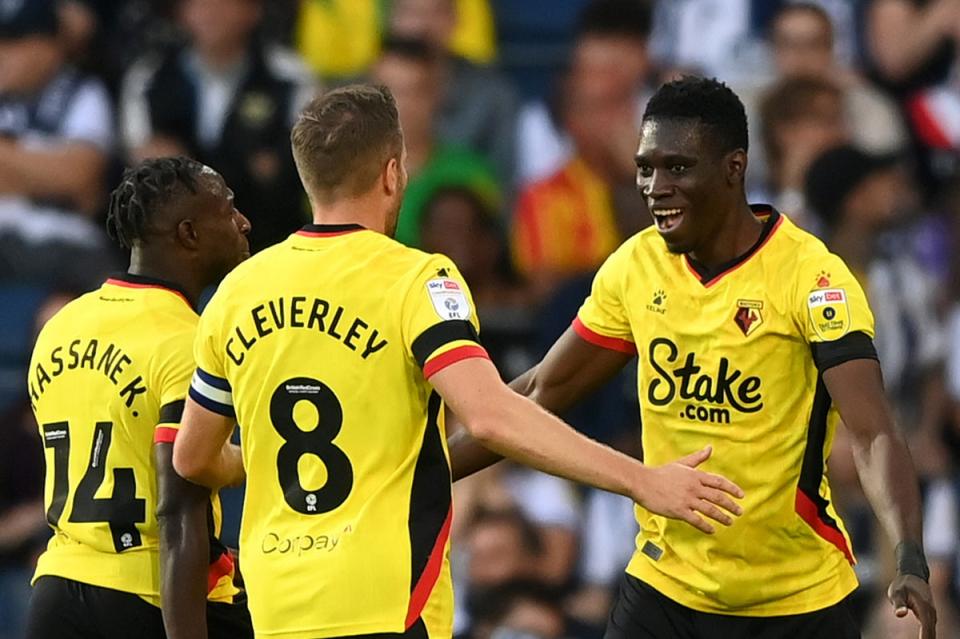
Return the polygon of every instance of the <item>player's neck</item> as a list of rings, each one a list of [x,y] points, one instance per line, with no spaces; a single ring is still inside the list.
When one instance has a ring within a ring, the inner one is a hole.
[[[132,275],[160,280],[174,285],[187,295],[189,302],[195,306],[202,292],[206,285],[199,280],[203,279],[196,274],[190,273],[188,268],[183,267],[183,262],[171,262],[171,260],[148,255],[135,249],[131,252],[131,260],[127,272]]]
[[[358,224],[366,228],[377,232],[384,233],[386,229],[386,213],[383,202],[371,192],[357,197],[341,199],[331,204],[319,206],[313,205],[313,223],[321,225],[331,225]]]
[[[690,257],[699,263],[711,269],[727,263],[744,254],[754,246],[762,233],[764,224],[753,213],[748,204],[744,201],[735,214],[729,215],[726,222],[708,244],[690,253]]]

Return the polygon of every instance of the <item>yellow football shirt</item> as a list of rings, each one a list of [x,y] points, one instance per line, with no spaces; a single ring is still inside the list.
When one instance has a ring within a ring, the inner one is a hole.
[[[28,390],[46,452],[45,502],[48,521],[55,532],[39,559],[34,578],[50,575],[135,594],[159,606],[159,553],[156,480],[152,449],[154,441],[173,441],[195,364],[191,353],[198,317],[185,296],[172,285],[153,279],[128,274],[109,279],[102,286],[65,306],[41,329],[28,371]],[[211,538],[210,600],[229,602],[238,591],[232,584],[233,561],[217,539]],[[219,534],[221,515],[216,497],[211,501],[215,533]]]
[[[757,206],[753,212],[766,222],[760,239],[747,254],[711,274],[685,256],[671,254],[653,226],[628,240],[603,264],[573,326],[585,340],[612,349],[638,353],[638,385],[643,427],[642,439],[645,463],[659,466],[712,444],[713,455],[701,468],[728,477],[744,489],[743,514],[731,527],[718,526],[715,535],[705,535],[687,524],[635,508],[641,530],[628,572],[684,606],[705,612],[751,616],[791,615],[821,609],[841,600],[857,586],[849,538],[833,506],[825,470],[838,418],[819,372],[848,359],[876,356],[872,346],[873,320],[863,292],[843,262],[816,239],[776,211]]]
[[[202,315],[196,343],[197,372],[189,390],[193,399],[210,410],[238,418],[247,483],[240,539],[240,557],[256,635],[292,639],[402,632],[419,625],[432,637],[450,637],[452,624],[452,591],[448,563],[451,487],[441,400],[428,381],[430,375],[463,358],[487,356],[477,340],[478,323],[467,287],[450,259],[410,249],[383,235],[355,225],[311,225],[253,257],[227,276]]]

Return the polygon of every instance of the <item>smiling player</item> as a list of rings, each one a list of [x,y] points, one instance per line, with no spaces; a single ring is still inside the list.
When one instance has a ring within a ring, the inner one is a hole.
[[[626,241],[602,266],[575,321],[538,365],[511,385],[553,412],[562,412],[637,356],[644,460],[652,464],[712,444],[716,451],[706,466],[738,482],[746,492],[743,517],[710,538],[637,506],[636,514],[642,530],[608,626],[607,638],[750,639],[773,637],[851,639],[860,635],[846,599],[857,586],[849,538],[832,504],[826,466],[839,416],[850,431],[860,480],[897,553],[898,574],[888,592],[898,617],[912,610],[922,624],[922,638],[934,638],[935,617],[921,543],[921,512],[916,478],[907,449],[895,431],[873,344],[873,319],[862,290],[843,261],[769,205],[747,205],[743,186],[747,160],[747,122],[742,104],[734,93],[718,81],[689,77],[662,86],[646,106],[636,159],[637,181],[656,224]],[[464,436],[450,448],[455,478],[471,473],[495,459]]]

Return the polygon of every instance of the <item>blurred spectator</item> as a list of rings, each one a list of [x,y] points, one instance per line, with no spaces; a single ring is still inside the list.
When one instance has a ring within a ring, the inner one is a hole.
[[[359,75],[367,71],[378,56],[381,38],[381,26],[385,21],[390,4],[379,0],[307,0],[300,3],[296,27],[296,38],[298,49],[312,69],[323,78],[337,80]],[[479,64],[488,64],[494,60],[496,52],[493,15],[488,0],[455,0],[455,26],[448,43],[454,53]],[[409,19],[419,21],[418,14],[426,11],[423,21],[431,21],[436,17],[432,14],[433,2],[422,2],[413,5],[408,13]]]
[[[499,588],[518,582],[538,584],[558,596],[571,584],[577,559],[580,507],[573,485],[562,479],[502,461],[499,465],[456,483],[452,560],[456,594],[455,632],[460,635],[470,626],[478,609],[482,610],[488,597]]]
[[[180,0],[178,15],[190,41],[186,44],[139,60],[125,77],[122,104],[123,134],[131,162],[154,156],[182,154],[192,156],[218,170],[235,190],[235,202],[251,220],[250,248],[257,251],[285,238],[307,220],[305,202],[290,150],[289,131],[297,114],[318,88],[297,55],[287,50],[262,43],[257,36],[265,0]]]
[[[375,59],[379,48],[381,15],[380,11],[382,4],[376,0],[307,0],[301,3],[296,28],[296,40],[298,49],[312,69],[322,78],[329,79],[354,76],[363,73]]]
[[[643,201],[635,187],[635,167],[637,102],[636,89],[614,73],[598,73],[591,67],[575,69],[567,81],[562,120],[573,142],[575,155],[557,172],[545,179],[531,184],[521,192],[513,222],[512,239],[515,262],[520,273],[530,280],[536,299],[543,300],[566,278],[590,272],[599,266],[624,238],[650,223],[649,216],[645,215]]]
[[[420,228],[421,248],[429,253],[442,253],[452,259],[470,285],[477,312],[483,331],[484,346],[504,378],[511,379],[523,372],[535,363],[531,346],[534,316],[527,294],[511,267],[505,239],[493,206],[479,193],[466,186],[448,186],[437,189],[425,204]]]
[[[656,4],[652,49],[657,62],[663,66],[699,71],[730,83],[743,84],[769,71],[769,62],[763,40],[771,15],[794,0],[673,0]],[[815,4],[823,7],[837,27],[837,44],[841,60],[848,64],[854,60],[857,37],[858,4],[864,0],[817,0]]]
[[[835,84],[826,80],[809,77],[794,77],[777,82],[763,97],[760,106],[760,130],[769,171],[768,193],[762,199],[769,201],[801,225],[809,229],[816,226],[816,221],[807,217],[803,193],[805,176],[812,161],[824,151],[849,139],[849,130],[844,111],[843,96]]]
[[[492,165],[502,186],[506,189],[512,187],[515,177],[516,146],[517,96],[512,86],[493,68],[481,66],[457,54],[450,46],[457,23],[457,6],[455,0],[393,0],[388,21],[390,35],[402,38],[425,40],[440,52],[436,80],[440,90],[440,104],[435,120],[437,135],[444,141],[459,144],[482,154]]]
[[[866,27],[867,44],[873,68],[882,79],[899,94],[919,87],[942,83],[946,79],[956,54],[957,40],[960,36],[960,3],[956,0],[872,0],[867,12]]]
[[[526,299],[523,289],[518,284],[510,267],[506,248],[498,222],[494,203],[485,198],[485,193],[476,191],[464,185],[439,186],[425,203],[420,223],[421,246],[425,251],[442,253],[450,257],[470,284],[471,292],[478,309],[511,306],[525,303]]]
[[[113,144],[112,115],[108,95],[100,82],[77,71],[69,65],[58,38],[58,18],[53,0],[26,0],[4,4],[0,9],[0,279],[43,284],[66,281],[79,287],[93,285],[116,264],[107,249],[106,237],[95,222],[102,203],[108,155]]]
[[[425,37],[457,56],[481,65],[493,62],[496,51],[493,14],[489,0],[454,0],[440,4],[434,0],[394,0],[390,17],[390,30],[394,33]]]
[[[43,499],[43,451],[37,433],[37,427],[28,402],[22,401],[0,415],[0,639],[21,639],[26,611],[31,592],[30,582],[36,558],[42,549],[49,529],[44,518]]]
[[[501,193],[493,169],[485,159],[469,149],[452,144],[445,138],[436,136],[435,121],[441,99],[442,61],[436,50],[426,40],[391,38],[385,41],[382,54],[373,70],[373,79],[390,88],[396,100],[407,151],[406,165],[409,177],[396,232],[396,239],[410,246],[420,246],[419,232],[425,204],[435,190],[443,186],[457,185],[469,187],[489,205],[499,212]]]
[[[913,437],[926,437],[924,454],[917,457],[921,472],[945,472],[945,451],[939,443],[939,436],[946,410],[942,371],[945,348],[945,338],[936,302],[936,289],[932,277],[919,266],[911,250],[909,229],[916,221],[918,198],[909,175],[895,158],[871,155],[852,146],[841,146],[827,151],[815,159],[805,180],[808,202],[824,221],[828,246],[846,262],[863,286],[874,313],[876,329],[875,341],[887,389],[902,424]]]
[[[43,499],[44,454],[36,423],[29,403],[25,397],[0,414],[0,639],[21,639],[26,611],[31,591],[30,584],[37,556],[42,551],[50,532],[44,516]],[[76,297],[75,293],[55,292],[48,296],[37,310],[34,320],[34,337],[46,322],[67,303]]]
[[[472,639],[562,639],[568,636],[565,632],[565,619],[560,603],[552,593],[533,583],[516,583],[504,586],[491,591],[478,612],[475,628],[471,635]]]
[[[639,123],[648,94],[648,84],[651,72],[647,43],[652,19],[652,7],[644,0],[592,0],[579,17],[568,74],[601,74],[610,75],[621,83],[624,91],[634,91],[636,102],[635,126],[639,129]],[[547,177],[560,169],[573,152],[573,143],[561,126],[559,113],[564,96],[561,90],[550,105],[540,101],[525,105],[521,110],[518,127],[518,179],[523,184]]]
[[[852,141],[862,148],[875,153],[905,152],[908,139],[898,108],[892,100],[868,83],[851,68],[842,64],[836,54],[834,28],[830,14],[821,6],[812,2],[795,2],[782,5],[773,16],[769,31],[769,38],[776,79],[811,78],[834,83],[840,91],[844,105],[845,118],[849,125]],[[760,153],[752,153],[749,180],[753,188],[765,178],[765,158]],[[759,96],[756,89],[742,88],[738,91],[750,114],[755,113]]]
[[[955,635],[956,611],[951,601],[951,580],[956,547],[944,542],[943,527],[948,523],[949,511],[942,510],[945,502],[956,498],[949,481],[950,463],[941,433],[948,411],[943,379],[944,336],[936,303],[936,289],[932,277],[918,265],[910,245],[910,227],[917,223],[918,197],[908,172],[894,156],[871,155],[853,146],[841,146],[826,151],[814,160],[805,181],[808,202],[824,221],[828,247],[844,259],[865,289],[875,318],[877,348],[886,387],[901,426],[908,437],[919,472],[933,482],[924,513],[924,540],[931,572],[930,583],[938,609],[938,630],[948,636]],[[863,501],[848,494],[846,507],[856,509]],[[889,625],[882,636],[892,636],[903,629]],[[884,556],[868,546],[861,552]],[[873,615],[890,616],[882,610]]]
[[[774,65],[781,78],[808,77],[835,82],[843,95],[846,117],[851,129],[852,141],[858,146],[873,153],[889,153],[905,151],[906,133],[895,105],[892,101],[854,72],[852,68],[841,65],[835,53],[835,42],[833,25],[829,14],[817,4],[805,2],[785,5],[774,17],[770,32]]]
[[[628,498],[612,493],[591,489],[586,499],[583,527],[579,575],[580,579],[579,588],[567,605],[570,616],[591,629],[596,636],[601,636],[625,569],[635,550],[635,539],[639,531],[634,512],[634,503]]]
[[[873,68],[877,76],[901,102],[916,142],[920,174],[931,195],[960,170],[960,59],[958,55],[960,39],[960,0],[873,0],[867,15],[867,39]]]

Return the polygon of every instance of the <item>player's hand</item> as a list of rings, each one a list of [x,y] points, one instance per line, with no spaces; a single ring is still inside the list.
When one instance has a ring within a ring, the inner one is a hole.
[[[672,463],[652,468],[645,475],[635,500],[645,508],[657,514],[685,521],[705,533],[712,535],[714,528],[703,516],[724,525],[731,525],[735,515],[742,515],[742,509],[731,497],[742,498],[744,494],[741,488],[722,476],[699,471],[695,468],[710,457],[713,448],[709,446]]]
[[[902,618],[912,611],[921,625],[919,639],[935,639],[937,616],[929,584],[918,576],[906,574],[897,576],[888,588],[888,597],[894,607],[896,616]]]

